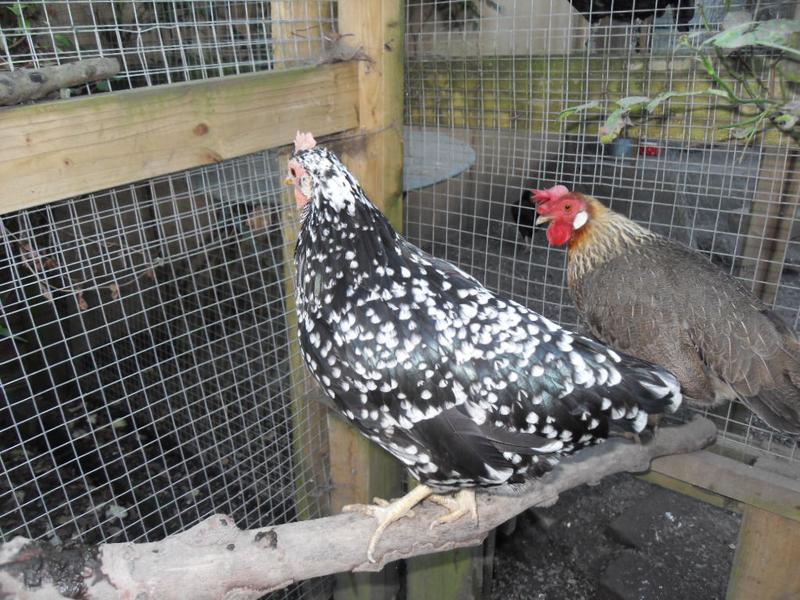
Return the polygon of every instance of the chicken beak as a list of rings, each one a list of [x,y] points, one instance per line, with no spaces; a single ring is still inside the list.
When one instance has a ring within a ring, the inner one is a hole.
[[[287,176],[283,181],[284,185],[288,186],[293,185],[294,185],[295,182],[293,177],[291,176]]]
[[[537,226],[545,224],[551,222],[553,219],[553,217],[548,215],[539,215],[535,223]]]

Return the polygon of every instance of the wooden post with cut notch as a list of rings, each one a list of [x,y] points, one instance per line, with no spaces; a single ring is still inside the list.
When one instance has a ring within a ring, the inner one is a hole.
[[[334,148],[351,171],[356,176],[370,199],[380,207],[396,228],[402,227],[402,184],[403,60],[404,10],[402,0],[339,0],[338,17],[340,40],[365,58],[359,61],[359,128],[352,138]],[[373,497],[393,498],[402,495],[403,470],[395,459],[339,419],[329,418],[329,430],[333,510],[339,510],[345,504],[372,502]],[[391,564],[378,574],[343,574],[337,578],[336,599],[386,599],[396,597],[399,589],[399,574],[397,565]]]

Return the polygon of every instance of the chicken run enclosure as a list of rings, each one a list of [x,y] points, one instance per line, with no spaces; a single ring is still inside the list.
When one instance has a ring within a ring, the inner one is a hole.
[[[795,1],[703,0],[655,3],[551,0],[413,0],[112,2],[108,1],[0,2],[0,72],[22,73],[33,89],[58,78],[49,68],[95,59],[79,78],[17,101],[1,97],[0,131],[0,543],[18,536],[57,543],[154,542],[188,529],[215,513],[228,514],[240,528],[260,528],[330,515],[346,504],[399,495],[409,482],[399,464],[328,413],[301,359],[295,333],[293,252],[298,225],[294,202],[282,181],[295,130],[309,130],[343,158],[375,202],[412,243],[459,266],[487,286],[570,328],[582,328],[566,286],[565,253],[548,245],[543,228],[532,229],[531,208],[519,204],[524,191],[561,183],[596,197],[650,229],[687,244],[748,285],[791,326],[800,330],[800,142],[773,126],[750,135],[731,135],[755,113],[720,109],[723,99],[702,93],[714,84],[692,50],[731,22],[800,19]],[[798,438],[774,431],[740,403],[705,411],[684,408],[674,418],[684,422],[700,411],[719,429],[716,443],[702,452],[656,459],[647,480],[744,513],[729,598],[784,598],[764,579],[781,582],[800,556],[800,450]],[[357,597],[394,597],[402,576],[406,598],[477,598],[485,574],[476,566],[492,551],[488,542],[483,549],[453,550],[452,568],[433,557],[411,558],[402,572],[393,564],[377,575],[313,579],[273,593],[276,598]],[[599,141],[598,129],[616,99],[654,97],[669,90],[677,94],[649,116],[625,113],[614,140]],[[467,593],[429,585],[444,573],[473,590]],[[764,86],[774,91],[777,77],[762,61]],[[561,111],[591,102],[596,109],[564,116]]]

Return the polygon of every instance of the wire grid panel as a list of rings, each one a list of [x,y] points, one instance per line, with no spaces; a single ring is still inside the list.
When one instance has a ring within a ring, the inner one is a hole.
[[[702,102],[688,101],[685,115],[640,130],[638,137],[607,146],[598,143],[596,123],[559,120],[559,111],[594,99],[657,94],[665,89],[690,90],[700,76],[691,63],[673,54],[679,35],[691,32],[704,36],[695,3],[685,4],[692,13],[656,14],[643,3],[613,3],[631,10],[607,10],[611,3],[556,0],[537,3],[507,0],[496,3],[470,3],[468,10],[443,3],[412,1],[407,4],[406,125],[406,170],[419,171],[419,156],[450,178],[431,177],[427,186],[408,190],[404,226],[408,237],[429,252],[458,264],[487,285],[570,327],[581,327],[566,286],[564,251],[549,246],[542,230],[520,227],[510,208],[519,204],[524,190],[560,183],[600,198],[613,208],[658,232],[688,244],[755,289],[770,289],[769,301],[791,326],[800,327],[800,223],[797,212],[798,151],[787,138],[763,136],[748,146],[731,140],[718,113]],[[774,432],[738,402],[710,413],[724,441],[745,451],[788,460],[794,469],[800,468],[798,441]],[[791,15],[797,5],[792,2],[762,3],[762,16]],[[712,29],[718,27],[726,13],[722,2],[702,2]],[[452,177],[456,156],[465,156],[474,151],[474,164],[461,164],[462,173]]]
[[[0,0],[0,69],[36,68],[90,58],[103,57],[117,58],[122,70],[113,80],[86,86],[76,93],[105,91],[187,81],[264,70],[299,66],[318,57],[325,42],[324,33],[333,27],[334,0],[294,0],[303,10],[288,10],[292,0],[268,1],[241,0],[225,1],[177,1],[119,2],[108,0],[73,0],[21,2],[12,0]],[[283,18],[284,13],[294,15],[291,19]]]
[[[217,511],[231,515],[239,526],[251,528],[322,515],[324,507],[319,468],[304,457],[322,453],[328,444],[314,405],[304,413],[307,423],[293,420],[292,388],[306,377],[291,349],[287,319],[286,277],[280,184],[275,154],[266,152],[203,168],[2,216],[0,255],[0,297],[4,309],[0,341],[0,437],[0,540],[20,536],[85,541],[152,541],[183,530]],[[306,447],[300,454],[294,444],[300,427]]]

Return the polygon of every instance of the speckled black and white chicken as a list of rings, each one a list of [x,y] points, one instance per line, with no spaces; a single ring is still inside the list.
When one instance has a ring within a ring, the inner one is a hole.
[[[427,254],[400,236],[334,154],[316,144],[311,134],[298,134],[289,168],[301,221],[295,256],[297,276],[296,299],[300,343],[304,361],[340,413],[361,432],[403,462],[421,485],[390,505],[369,507],[380,522],[369,547],[370,560],[382,530],[428,496],[452,510],[438,521],[448,522],[475,511],[474,487],[498,486],[547,472],[558,455],[571,453],[617,432],[641,432],[647,425],[648,415],[676,409],[681,400],[678,383],[669,372],[637,359],[619,355],[600,344],[576,335],[511,300],[490,291],[455,266]],[[433,492],[458,492],[454,497],[440,496]]]

